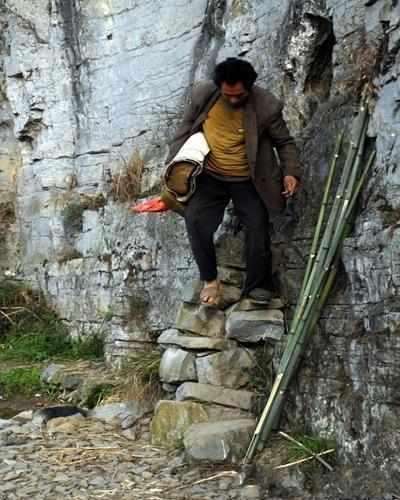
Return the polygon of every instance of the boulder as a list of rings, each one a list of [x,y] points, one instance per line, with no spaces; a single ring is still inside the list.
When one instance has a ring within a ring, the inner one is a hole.
[[[47,423],[47,432],[53,434],[57,432],[61,433],[74,434],[81,428],[86,426],[87,424],[85,417],[79,414],[67,417],[61,417],[49,420]]]
[[[71,390],[77,388],[85,379],[84,373],[74,373],[69,371],[64,365],[51,364],[43,370],[40,378],[43,383],[58,385],[62,387],[67,390]]]
[[[153,410],[153,408],[151,403],[147,401],[138,401],[132,400],[123,402],[106,404],[104,405],[98,406],[88,412],[88,416],[107,422],[119,424],[123,429],[127,428],[135,424],[137,420],[147,413]]]
[[[256,310],[246,311],[234,310],[229,313],[226,324],[227,337],[235,339],[241,342],[250,343],[254,343],[268,339],[280,340],[284,333],[284,318],[281,310],[265,309],[263,310]]]
[[[198,461],[225,462],[239,462],[243,457],[249,444],[256,424],[254,419],[238,419],[218,422],[208,422],[191,425],[184,435],[184,442],[185,452],[189,460]]]
[[[153,444],[169,448],[178,448],[182,446],[184,433],[193,423],[206,422],[208,419],[208,414],[201,404],[190,402],[166,401],[162,400],[156,405],[154,416],[151,422],[151,439]]]
[[[223,386],[234,389],[242,387],[250,381],[250,371],[255,365],[254,355],[248,349],[242,348],[236,348],[196,358],[196,366],[199,383],[208,384],[219,386]]]
[[[158,338],[157,342],[162,345],[175,345],[186,349],[197,350],[217,350],[232,349],[237,345],[235,341],[222,338],[213,338],[200,336],[187,333],[183,334],[175,329],[167,329]]]
[[[64,369],[64,365],[61,365],[52,363],[43,370],[40,376],[41,382],[50,384],[53,383],[59,383],[59,380],[57,376]]]
[[[159,372],[161,381],[169,383],[184,381],[197,380],[195,362],[195,356],[191,353],[178,348],[170,347],[163,354],[161,360]]]
[[[219,387],[207,384],[203,384],[191,382],[186,382],[177,388],[176,399],[181,401],[188,400],[196,400],[204,402],[214,403],[230,407],[240,408],[246,410],[250,410],[252,407],[254,398],[254,394],[249,391],[228,389],[223,387]]]
[[[183,303],[178,312],[176,323],[176,327],[180,330],[187,331],[203,336],[210,337],[224,337],[225,329],[225,314],[221,311],[217,309],[201,305],[197,306]]]

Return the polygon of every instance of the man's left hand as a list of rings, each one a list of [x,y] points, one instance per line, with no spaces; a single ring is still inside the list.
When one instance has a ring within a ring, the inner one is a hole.
[[[284,188],[285,190],[281,193],[284,197],[288,198],[294,195],[297,190],[299,186],[299,182],[297,178],[289,175],[290,176],[284,176],[283,181]]]

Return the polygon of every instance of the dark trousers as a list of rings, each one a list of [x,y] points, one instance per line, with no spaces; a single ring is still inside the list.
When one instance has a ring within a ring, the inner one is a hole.
[[[213,235],[222,221],[225,209],[230,200],[232,200],[235,212],[246,229],[246,258],[247,272],[245,285],[243,291],[244,295],[253,289],[258,287],[272,289],[272,264],[270,244],[268,213],[251,180],[235,182],[223,181],[204,173],[198,177],[196,191],[189,201],[185,209],[185,220],[190,243],[195,260],[199,268],[201,280],[211,281],[217,278],[217,266]]]

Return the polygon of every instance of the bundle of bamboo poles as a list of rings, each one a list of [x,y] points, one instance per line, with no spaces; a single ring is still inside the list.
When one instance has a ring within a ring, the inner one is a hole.
[[[341,245],[348,232],[357,198],[375,157],[375,151],[371,153],[366,164],[362,169],[369,115],[367,91],[362,96],[359,111],[353,122],[351,133],[351,141],[335,195],[331,202],[331,190],[342,143],[343,133],[338,138],[326,183],[320,211],[299,298],[290,327],[287,341],[267,403],[259,420],[251,442],[244,458],[244,464],[250,463],[256,451],[262,449],[280,413],[289,383],[296,370],[307,339],[314,329],[322,308],[333,285],[339,261]],[[326,214],[329,204],[331,206],[329,215]]]

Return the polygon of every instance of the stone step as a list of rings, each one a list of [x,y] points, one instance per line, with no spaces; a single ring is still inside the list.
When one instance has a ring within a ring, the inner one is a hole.
[[[189,283],[184,287],[182,296],[185,303],[192,304],[200,305],[200,293],[203,286],[203,282],[199,280],[194,281]],[[241,292],[240,288],[223,282],[222,287],[222,301],[220,307],[225,308],[232,304],[236,303],[240,300]]]
[[[243,348],[235,348],[221,352],[203,356],[198,356],[195,361],[197,374],[197,378],[200,383],[226,387],[234,389],[238,389],[246,385],[250,380],[250,371],[255,367],[255,359],[254,355],[250,350]]]
[[[205,384],[190,382],[185,382],[176,390],[176,399],[180,401],[189,400],[195,400],[205,402],[214,403],[230,407],[240,408],[244,410],[251,410],[255,398],[255,394],[249,391],[228,389],[223,387],[214,386],[209,384]]]
[[[267,309],[261,310],[241,311],[237,309],[232,309],[228,315],[226,323],[226,334],[227,338],[235,339],[240,342],[249,343],[254,343],[268,339],[280,340],[284,334],[284,318],[282,310]]]
[[[212,338],[186,333],[184,334],[175,329],[167,329],[158,338],[157,342],[161,345],[175,345],[186,349],[195,350],[220,350],[231,349],[237,346],[235,341],[222,338]]]
[[[190,426],[184,434],[184,441],[185,452],[189,460],[198,461],[225,462],[238,462],[243,458],[251,439],[256,423],[254,419],[236,419],[227,421],[198,423]]]
[[[180,330],[187,331],[203,336],[210,337],[224,337],[225,331],[225,314],[221,311],[217,309],[201,305],[195,305],[183,303],[179,309],[176,321],[176,328]]]

